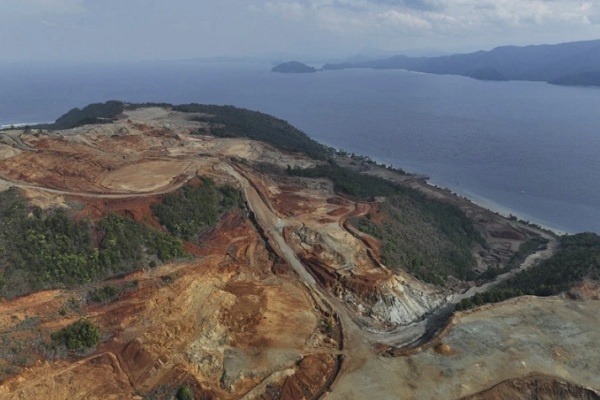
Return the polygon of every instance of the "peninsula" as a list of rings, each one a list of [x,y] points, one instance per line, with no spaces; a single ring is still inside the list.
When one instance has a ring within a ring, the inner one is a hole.
[[[464,54],[458,54],[435,57],[410,57],[399,55],[381,59],[358,62],[335,63],[325,64],[323,70],[335,70],[351,68],[390,69],[403,69],[411,71],[438,74],[460,75],[481,80],[503,81],[508,80],[542,81],[555,84],[568,85],[600,86],[600,40],[572,42],[551,45],[536,45],[520,47],[516,46],[506,46],[498,47],[488,51],[480,51]]]
[[[0,135],[0,360],[0,398],[295,399],[433,398],[458,399],[535,398],[600,398],[600,367],[595,349],[600,341],[599,314],[600,236],[588,233],[559,237],[539,227],[491,212],[446,190],[428,185],[422,178],[323,146],[282,120],[255,111],[215,105],[128,104],[116,101],[71,110],[53,124],[3,131]]]

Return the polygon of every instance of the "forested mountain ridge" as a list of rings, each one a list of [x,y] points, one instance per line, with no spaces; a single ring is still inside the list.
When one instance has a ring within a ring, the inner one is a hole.
[[[509,46],[497,47],[489,51],[479,51],[471,53],[434,57],[409,57],[401,55],[379,60],[355,63],[335,64],[327,64],[323,66],[323,70],[332,70],[350,68],[394,69],[405,69],[410,71],[440,74],[460,75],[482,80],[514,80],[543,81],[552,83],[600,86],[600,40],[562,43],[553,45]],[[579,78],[570,78],[574,76]]]

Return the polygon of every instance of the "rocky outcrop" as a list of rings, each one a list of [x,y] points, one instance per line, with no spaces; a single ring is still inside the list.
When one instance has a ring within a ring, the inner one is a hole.
[[[366,256],[366,251],[351,234],[337,235],[318,232],[305,226],[286,230],[286,237],[298,253],[303,263],[320,285],[340,299],[355,312],[365,318],[363,322],[372,330],[388,330],[420,320],[445,303],[443,291],[409,277],[402,277],[380,267]]]
[[[429,293],[417,287],[413,287],[405,282],[400,281],[395,275],[394,277],[380,286],[380,294],[377,301],[371,308],[371,316],[385,323],[389,323],[393,325],[405,325],[423,318],[439,307],[444,303],[444,298],[439,292]]]

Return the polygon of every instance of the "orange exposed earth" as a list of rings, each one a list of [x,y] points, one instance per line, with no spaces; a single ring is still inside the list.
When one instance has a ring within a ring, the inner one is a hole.
[[[378,218],[378,202],[356,202],[336,195],[328,180],[271,176],[251,168],[251,163],[265,160],[280,167],[315,165],[313,160],[246,139],[221,139],[193,134],[199,126],[189,115],[161,108],[148,108],[128,112],[112,124],[93,125],[52,133],[9,131],[0,147],[0,190],[16,185],[33,204],[43,208],[62,207],[71,209],[78,218],[88,217],[96,220],[112,211],[162,230],[150,207],[164,195],[203,175],[241,189],[250,217],[240,210],[227,213],[201,244],[185,243],[185,249],[195,257],[115,278],[113,284],[131,284],[131,289],[108,305],[88,304],[84,299],[91,286],[34,293],[12,300],[0,299],[0,345],[15,355],[0,361],[0,399],[140,399],[186,385],[197,399],[261,399],[464,398],[600,398],[600,365],[587,348],[600,340],[600,302],[592,296],[578,302],[563,298],[515,300],[463,314],[446,315],[445,306],[456,301],[467,288],[440,288],[421,282],[406,273],[394,272],[382,263],[380,243],[347,223],[348,218],[369,213]],[[535,229],[506,219],[409,176],[396,174],[390,178],[461,207],[487,237],[492,250],[478,257],[506,260]],[[40,351],[50,334],[84,316],[101,328],[102,342],[88,354],[67,356]],[[373,169],[370,173],[386,175],[389,171]],[[551,249],[537,257],[551,256]],[[579,342],[569,339],[580,333]]]

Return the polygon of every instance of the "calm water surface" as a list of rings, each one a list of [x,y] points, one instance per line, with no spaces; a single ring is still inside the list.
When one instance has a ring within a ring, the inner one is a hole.
[[[182,63],[120,65],[40,66],[0,66],[0,124],[52,121],[71,108],[110,99],[138,102],[194,102],[235,105],[263,111],[287,120],[317,140],[330,146],[370,156],[378,161],[431,176],[431,182],[451,189],[489,207],[565,232],[590,231],[600,232],[600,89],[558,87],[542,83],[522,82],[483,82],[460,77],[431,75],[394,71],[353,70],[294,75],[270,73],[268,65]]]

